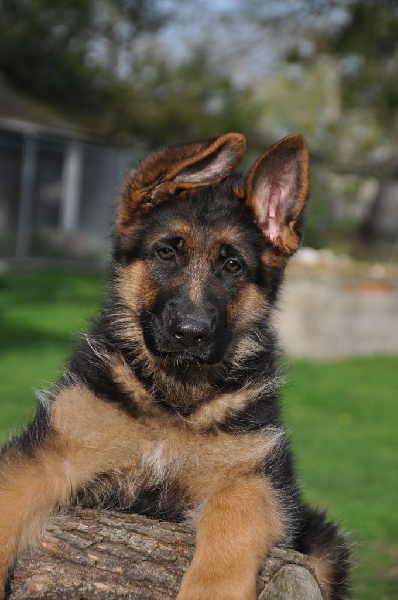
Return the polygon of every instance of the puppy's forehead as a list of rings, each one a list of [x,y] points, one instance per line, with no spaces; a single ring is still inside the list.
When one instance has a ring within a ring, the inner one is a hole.
[[[242,218],[242,202],[233,195],[215,193],[219,190],[204,190],[201,194],[197,193],[181,199],[177,198],[155,208],[149,217],[149,227],[146,233],[158,236],[179,236],[185,239],[191,239],[197,242],[212,237],[225,240],[225,243],[232,243],[238,238],[242,238],[242,229],[246,229],[247,220]]]
[[[162,226],[153,228],[147,235],[147,243],[176,238],[181,238],[184,242],[185,247],[187,251],[197,252],[203,249],[216,249],[225,246],[233,247],[242,252],[250,251],[250,243],[247,233],[244,228],[236,224],[225,222],[206,219],[202,221],[192,214],[192,217],[165,220]]]

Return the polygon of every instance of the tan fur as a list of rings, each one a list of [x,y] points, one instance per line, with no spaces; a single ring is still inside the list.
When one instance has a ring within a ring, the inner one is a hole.
[[[258,319],[258,316],[262,311],[264,304],[264,298],[255,284],[247,284],[241,290],[236,301],[228,305],[228,320],[231,325],[237,323],[239,328],[243,329],[248,326],[254,321]]]
[[[157,464],[156,469],[174,471],[182,485],[188,489],[194,501],[201,501],[208,496],[211,488],[218,486],[221,480],[227,480],[232,471],[246,474],[254,471],[279,440],[279,432],[243,434],[239,436],[220,432],[204,434],[195,427],[196,423],[183,421],[173,414],[166,416],[162,413],[134,419],[114,405],[100,400],[82,386],[75,386],[62,391],[56,400],[52,415],[52,423],[57,435],[57,445],[70,472],[74,472],[75,466],[81,464],[83,452],[86,473],[81,474],[81,482],[94,473],[106,470],[134,468],[138,474],[142,461]]]
[[[317,581],[321,585],[325,600],[329,600],[330,596],[331,583],[332,579],[332,566],[331,562],[327,557],[314,554],[310,554],[308,557],[311,564],[314,568]]]
[[[206,256],[200,256],[193,259],[190,264],[189,285],[189,297],[193,304],[197,305],[201,303],[204,295],[206,282],[206,277],[208,270],[208,261]]]
[[[187,222],[183,220],[177,220],[173,222],[172,228],[165,228],[163,232],[164,238],[173,237],[181,237],[184,241],[184,252],[190,257],[194,256],[198,246],[199,237],[198,233],[193,230],[191,225]],[[146,247],[150,247],[154,242],[158,241],[158,234],[153,234],[153,232],[148,232],[145,238]],[[183,197],[187,196],[184,193]]]
[[[54,448],[39,450],[34,457],[30,458],[20,456],[16,453],[11,454],[6,462],[2,463],[0,473],[0,533],[0,575],[3,579],[5,574],[10,566],[10,562],[18,550],[34,543],[42,531],[48,516],[56,507],[60,503],[69,497],[73,483],[73,474],[70,469],[68,461],[64,461]]]
[[[261,259],[267,266],[272,267],[283,267],[286,265],[288,258],[286,255],[276,252],[275,248],[271,248],[262,253]]]
[[[241,232],[236,228],[232,226],[225,226],[215,233],[214,237],[211,241],[211,246],[209,252],[208,257],[211,262],[217,259],[219,254],[219,251],[222,246],[226,246],[230,245],[239,247],[241,240]]]
[[[222,394],[217,396],[208,403],[202,405],[191,415],[186,420],[192,427],[205,430],[209,429],[225,421],[227,415],[244,408],[253,400],[253,390],[248,391],[243,391],[239,393],[231,394]]]
[[[265,555],[269,549],[283,534],[283,525],[280,518],[280,510],[275,492],[264,478],[250,476],[246,478],[236,478],[211,496],[203,509],[198,521],[196,551],[190,568],[184,577],[177,600],[234,600],[254,600],[256,596],[256,576]]]
[[[143,261],[137,261],[132,264],[120,270],[118,291],[120,296],[124,301],[127,306],[131,308],[132,314],[135,317],[139,313],[142,302],[150,306],[153,300],[153,294],[156,293],[151,287],[145,276],[146,270]],[[142,288],[144,284],[146,288]]]
[[[149,414],[155,414],[159,415],[161,412],[153,401],[152,397],[150,395],[142,386],[139,382],[130,368],[129,368],[121,354],[115,353],[109,357],[109,364],[111,368],[113,379],[116,383],[118,383],[123,391],[131,395],[132,403],[139,408],[141,412]]]

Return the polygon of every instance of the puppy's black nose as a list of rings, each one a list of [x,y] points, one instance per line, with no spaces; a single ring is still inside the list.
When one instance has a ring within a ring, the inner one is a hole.
[[[172,337],[182,345],[186,347],[195,346],[208,339],[212,332],[212,321],[206,318],[189,316],[176,316],[171,321],[169,331]]]

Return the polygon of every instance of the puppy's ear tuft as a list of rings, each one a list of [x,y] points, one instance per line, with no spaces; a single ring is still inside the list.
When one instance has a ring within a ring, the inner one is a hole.
[[[291,256],[299,246],[302,234],[302,215],[309,188],[309,160],[308,149],[304,139],[300,134],[294,134],[286,137],[275,144],[258,159],[250,171],[246,183],[246,201],[253,213],[256,223],[272,246],[276,254],[287,257]]]
[[[220,137],[207,141],[184,144],[163,149],[153,154],[143,161],[138,169],[130,173],[127,178],[124,187],[117,217],[117,228],[120,233],[126,233],[140,223],[140,212],[144,212],[164,200],[185,190],[213,184],[225,178],[234,170],[241,160],[245,152],[246,143],[243,135],[236,133],[229,133]]]

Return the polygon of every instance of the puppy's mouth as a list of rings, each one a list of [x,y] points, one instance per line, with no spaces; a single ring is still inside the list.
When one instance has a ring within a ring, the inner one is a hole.
[[[211,352],[206,352],[205,349],[201,350],[194,348],[177,349],[173,348],[164,349],[158,348],[155,354],[176,366],[201,365],[210,365],[219,362],[218,356],[215,361]]]
[[[206,364],[204,358],[199,355],[192,353],[188,351],[177,351],[179,352],[162,353],[161,356],[165,359],[171,362],[177,366],[181,365],[202,364]]]

